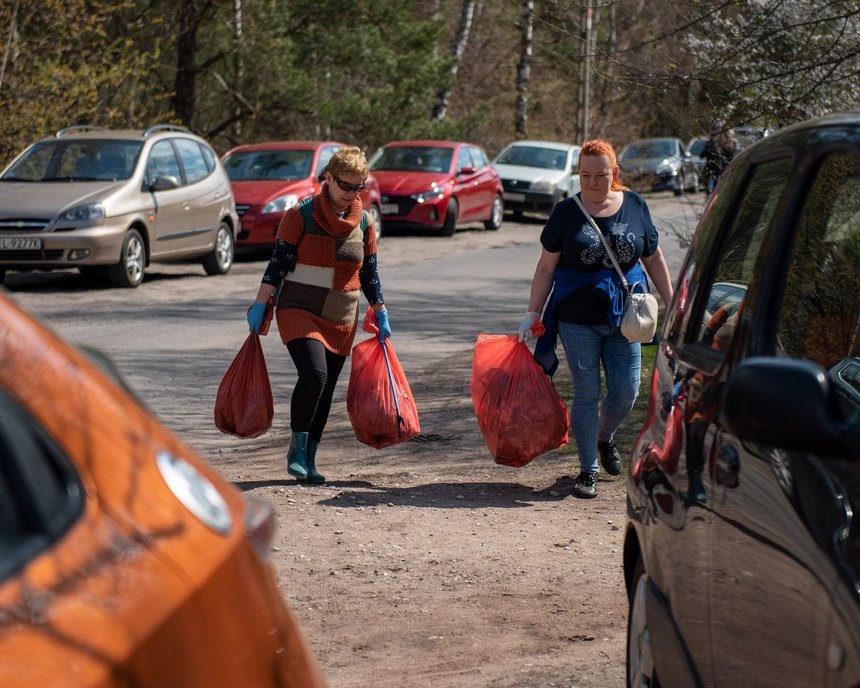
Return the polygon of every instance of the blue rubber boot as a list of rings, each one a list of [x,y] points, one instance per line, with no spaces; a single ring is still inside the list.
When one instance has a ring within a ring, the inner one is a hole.
[[[293,432],[287,458],[288,465],[287,470],[288,474],[299,479],[306,479],[308,476],[307,463],[307,452],[308,432]]]
[[[306,459],[307,457],[307,480],[311,483],[324,483],[327,479],[315,469],[315,458],[319,442],[314,440],[309,440],[307,444]]]

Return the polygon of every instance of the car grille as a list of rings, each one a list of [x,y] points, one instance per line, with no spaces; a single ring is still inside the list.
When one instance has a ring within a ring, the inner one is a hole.
[[[54,260],[63,259],[63,249],[53,249],[44,251],[36,250],[22,250],[6,251],[0,250],[0,260],[7,260],[19,263],[30,261]]]
[[[26,219],[4,218],[0,220],[0,232],[42,231],[44,231],[50,222],[48,219]]]
[[[505,191],[509,191],[513,192],[520,191],[524,191],[530,189],[531,183],[527,181],[516,180],[506,179],[502,179],[502,184]]]
[[[413,208],[417,204],[416,200],[409,196],[384,196],[382,200],[386,204],[397,204],[399,207],[399,215],[407,215]]]
[[[250,208],[250,204],[236,204],[235,208],[239,217],[243,216],[247,213]]]

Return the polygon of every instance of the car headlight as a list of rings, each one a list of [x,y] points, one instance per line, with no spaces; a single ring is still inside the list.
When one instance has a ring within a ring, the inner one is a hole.
[[[104,219],[105,215],[104,206],[100,203],[94,203],[73,208],[63,213],[60,217],[61,220],[75,222],[83,222]]]
[[[550,180],[539,180],[532,183],[531,190],[538,192],[552,192],[555,187],[555,183]]]
[[[444,198],[445,192],[445,188],[442,186],[438,186],[434,184],[430,189],[419,193],[411,194],[409,197],[419,203],[423,203]]]
[[[284,194],[273,199],[266,204],[262,209],[261,214],[282,213],[287,209],[297,204],[299,200],[297,194]]]
[[[656,173],[661,174],[669,173],[670,174],[675,174],[679,171],[676,164],[673,160],[665,159],[656,167]]]

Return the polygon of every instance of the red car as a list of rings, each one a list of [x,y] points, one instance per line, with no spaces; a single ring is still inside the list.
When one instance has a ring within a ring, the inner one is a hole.
[[[272,247],[277,228],[284,211],[320,189],[320,178],[332,155],[347,144],[330,141],[279,141],[237,146],[227,152],[221,157],[230,180],[241,227],[237,237],[236,246],[261,247]],[[367,181],[367,189],[361,193],[362,202],[376,230],[377,240],[381,235],[381,204],[378,184],[371,174]]]
[[[378,181],[382,198],[382,215],[387,228],[400,226],[437,229],[445,236],[452,236],[460,225],[481,221],[487,229],[496,230],[501,226],[503,215],[503,189],[499,176],[483,149],[476,145],[462,142],[425,140],[421,141],[397,141],[388,143],[376,152],[370,161],[370,169]]]

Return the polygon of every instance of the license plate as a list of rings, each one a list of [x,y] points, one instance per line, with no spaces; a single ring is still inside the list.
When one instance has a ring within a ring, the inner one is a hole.
[[[399,214],[399,206],[396,204],[381,204],[381,210],[382,214],[387,215],[395,215]]]
[[[41,250],[42,246],[42,238],[26,238],[0,237],[0,250]]]
[[[525,194],[521,193],[505,192],[504,195],[504,199],[509,201],[518,202],[525,202]]]

